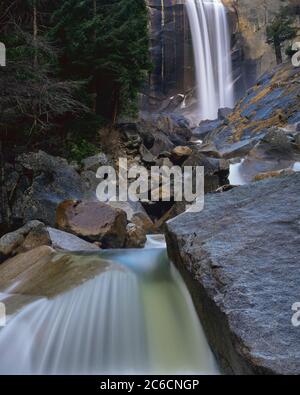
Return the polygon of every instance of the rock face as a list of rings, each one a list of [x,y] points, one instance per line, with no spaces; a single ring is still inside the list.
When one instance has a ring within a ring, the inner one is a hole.
[[[262,0],[223,0],[223,3],[234,12],[237,18],[237,28],[235,32],[235,36],[239,42],[239,46],[243,53],[243,62],[246,67],[245,70],[252,71],[252,75],[255,79],[276,65],[276,60],[274,50],[271,46],[267,44],[266,31],[267,24],[269,25],[281,6],[296,6],[295,0],[265,0],[262,4]],[[300,27],[300,18],[298,18],[295,23]],[[247,78],[246,75],[242,75],[242,78]],[[285,48],[283,46],[283,56]]]
[[[175,0],[147,0],[149,12],[150,28],[150,48],[152,60],[154,67],[144,101],[144,106],[152,108],[156,108],[161,105],[164,98],[173,94],[179,93],[183,93],[187,87],[192,87],[193,73],[187,71],[193,67],[193,59],[191,41],[189,37],[189,31],[186,13],[185,13],[183,1]]]
[[[272,179],[237,188],[225,193],[207,196],[204,211],[197,214],[186,213],[167,223],[167,240],[169,255],[182,272],[188,284],[211,345],[225,372],[239,374],[300,374],[300,357],[299,330],[290,323],[293,315],[292,305],[299,301],[300,211],[300,174]]]
[[[58,206],[56,216],[56,223],[59,229],[76,235],[91,242],[100,242],[103,248],[121,248],[125,246],[127,220],[126,213],[122,210],[113,208],[107,204],[96,202],[87,202],[65,201]]]
[[[213,156],[231,158],[244,156],[259,142],[269,133],[271,127],[280,127],[285,128],[299,122],[300,118],[300,113],[299,109],[300,101],[300,87],[299,83],[300,73],[300,68],[295,68],[289,63],[277,67],[271,72],[267,73],[259,79],[256,85],[248,91],[246,95],[237,105],[231,114],[215,129],[207,134],[204,140],[204,145],[201,150]]]

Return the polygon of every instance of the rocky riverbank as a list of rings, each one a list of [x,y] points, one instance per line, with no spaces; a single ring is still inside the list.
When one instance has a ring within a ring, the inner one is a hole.
[[[184,276],[190,289],[201,320],[204,326],[211,345],[225,373],[244,374],[299,374],[300,365],[299,330],[291,324],[293,314],[292,305],[299,301],[299,267],[300,201],[300,173],[247,185],[222,194],[207,196],[204,211],[197,214],[184,213],[167,224],[167,238],[169,255]]]
[[[193,296],[194,301],[212,347],[224,372],[231,374],[299,374],[300,360],[300,351],[298,343],[298,329],[292,325],[293,305],[299,301],[299,272],[298,268],[300,223],[300,176],[297,172],[300,152],[299,141],[299,93],[299,69],[286,64],[264,75],[232,112],[228,112],[217,121],[203,123],[193,132],[204,141],[200,148],[201,153],[212,158],[227,159],[234,163],[242,160],[239,168],[247,185],[232,188],[221,189],[223,193],[206,195],[204,211],[197,213],[185,213],[168,222],[166,232],[169,255],[183,275]]]

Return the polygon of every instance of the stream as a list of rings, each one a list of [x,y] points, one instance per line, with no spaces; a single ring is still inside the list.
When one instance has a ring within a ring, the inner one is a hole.
[[[0,330],[0,374],[218,374],[218,369],[197,316],[189,293],[179,273],[167,258],[165,242],[162,236],[149,236],[146,248],[142,250],[112,250],[95,253],[56,254],[48,265],[55,267],[55,275],[48,275],[47,292],[52,295],[54,289],[54,296],[44,297],[42,281],[35,287],[41,290],[41,295],[30,298],[28,284],[32,279],[30,274],[25,272],[17,280],[16,287],[9,290],[2,290],[1,300],[9,302],[10,298],[18,296],[27,300],[8,319],[7,325]],[[65,270],[81,271],[79,284],[75,281],[64,286],[65,290],[61,292]],[[87,266],[86,276],[81,276]],[[93,274],[101,268],[98,274]]]

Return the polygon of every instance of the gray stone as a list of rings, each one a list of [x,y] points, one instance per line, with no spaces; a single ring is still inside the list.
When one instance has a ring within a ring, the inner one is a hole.
[[[37,219],[49,225],[54,226],[55,222],[55,212],[59,203],[68,199],[81,199],[86,192],[86,185],[79,175],[72,166],[68,165],[67,161],[61,158],[51,156],[42,151],[35,153],[27,153],[19,156],[16,160],[22,170],[20,176],[21,180],[26,180],[19,183],[16,193],[15,199],[12,203],[12,217],[21,219],[23,223],[27,222],[33,219]]]
[[[81,239],[74,235],[55,229],[56,228],[47,227],[47,231],[48,231],[51,242],[52,247],[59,250],[67,251],[71,252],[82,251],[90,251],[101,250],[97,245],[93,244]]]
[[[153,227],[154,225],[141,203],[140,201],[136,202],[129,201],[125,202],[108,202],[108,203],[111,207],[125,211],[127,216],[127,221],[133,223],[138,226],[142,228],[146,233],[150,233],[153,231]]]
[[[107,166],[111,165],[111,162],[107,156],[103,153],[99,153],[99,154],[86,158],[83,161],[82,159],[82,164],[85,171],[89,171],[97,172],[98,168],[101,166]]]
[[[13,232],[8,233],[1,237],[0,242],[0,254],[4,254],[2,255],[7,256],[14,254],[22,244],[24,241],[26,236],[34,229],[44,225],[44,224],[39,221],[31,221],[19,229]]]
[[[204,211],[197,213],[185,213],[167,223],[167,242],[170,257],[180,269],[189,286],[199,314],[206,331],[209,341],[225,372],[240,374],[300,374],[300,353],[299,330],[291,325],[292,305],[299,301],[300,277],[299,263],[300,253],[300,173],[289,176],[272,179],[236,188],[226,193],[207,196]]]
[[[144,248],[145,245],[147,240],[146,233],[143,228],[140,227],[134,224],[131,223],[127,225],[127,232],[125,246],[127,248]]]

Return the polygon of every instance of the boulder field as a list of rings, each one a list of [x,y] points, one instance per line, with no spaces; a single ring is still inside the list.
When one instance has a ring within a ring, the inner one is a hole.
[[[295,303],[300,302],[300,272],[299,267],[300,245],[300,173],[288,176],[282,176],[235,188],[225,193],[207,195],[204,211],[198,213],[185,213],[168,222],[166,232],[169,255],[184,276],[192,294],[196,307],[210,343],[224,372],[236,374],[300,374],[300,360],[299,327],[292,326],[293,308]]]

